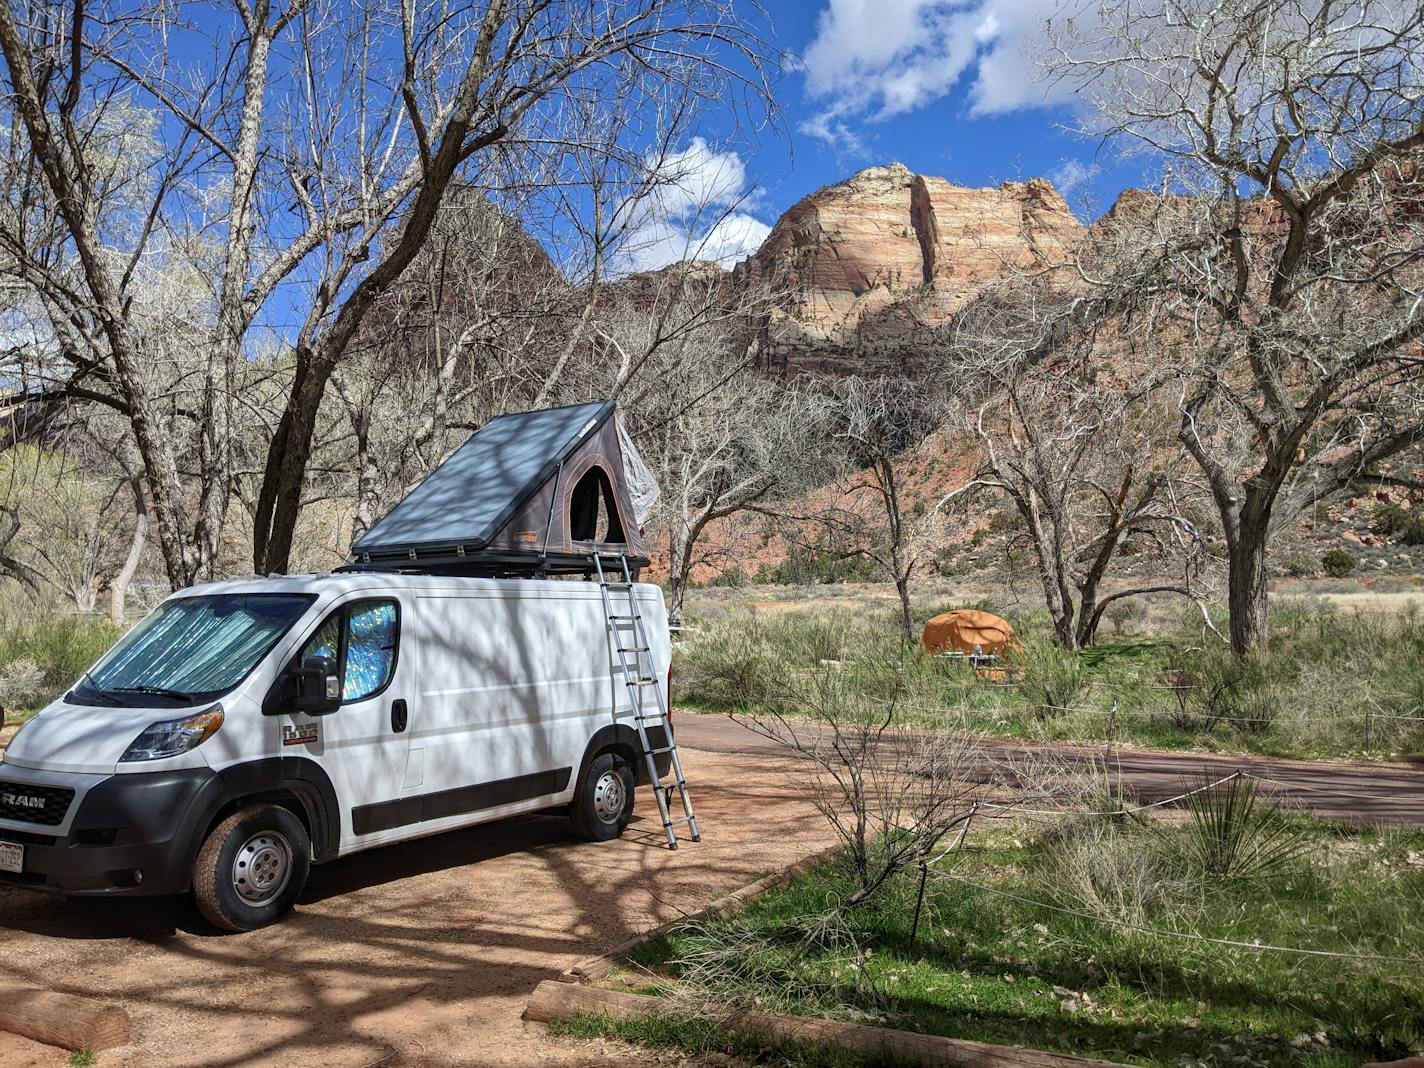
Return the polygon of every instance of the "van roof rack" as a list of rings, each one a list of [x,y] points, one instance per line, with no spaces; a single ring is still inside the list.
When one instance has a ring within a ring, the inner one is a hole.
[[[617,422],[614,401],[604,401],[502,415],[490,420],[370,528],[353,546],[353,560],[336,571],[375,571],[484,577],[545,577],[561,574],[588,574],[596,570],[592,555],[625,556],[633,567],[645,567],[649,563],[634,506],[634,492],[649,505],[657,492],[648,470]]]

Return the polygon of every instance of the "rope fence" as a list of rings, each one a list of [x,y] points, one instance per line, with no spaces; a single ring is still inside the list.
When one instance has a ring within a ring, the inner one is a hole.
[[[1210,790],[1226,782],[1243,777],[1256,778],[1248,772],[1236,771],[1212,782],[1163,800],[1132,807],[1126,807],[1110,810],[1042,809],[1025,808],[1014,804],[1002,805],[983,801],[977,806],[982,809],[991,809],[1019,814],[1057,816],[1068,815],[1093,816],[1119,816],[1134,815],[1142,812],[1175,804],[1190,797]]]
[[[1001,888],[990,886],[964,876],[938,869],[936,865],[957,851],[965,836],[961,834],[955,845],[920,864],[922,903],[925,879],[929,876],[963,885],[980,892],[1037,908],[1098,924],[1158,937],[1179,939],[1256,952],[1418,966],[1424,964],[1424,958],[1372,953],[1269,944],[1258,940],[1244,941],[1150,926],[1039,900]],[[1238,770],[1230,774],[1168,798],[1142,805],[1109,810],[1039,809],[980,801],[974,804],[970,817],[982,810],[997,810],[988,818],[1012,818],[1019,815],[1040,815],[1125,816],[1172,805],[1236,779],[1246,778],[1285,789],[1300,788],[1338,794],[1338,790],[1287,783],[1245,770]],[[921,904],[917,903],[916,928]]]

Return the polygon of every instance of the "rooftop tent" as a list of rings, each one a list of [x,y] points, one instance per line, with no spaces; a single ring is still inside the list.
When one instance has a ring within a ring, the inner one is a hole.
[[[357,565],[481,570],[583,570],[593,551],[626,553],[635,568],[649,563],[638,526],[656,492],[647,469],[618,425],[612,400],[498,416],[486,424],[373,526],[352,548]]]

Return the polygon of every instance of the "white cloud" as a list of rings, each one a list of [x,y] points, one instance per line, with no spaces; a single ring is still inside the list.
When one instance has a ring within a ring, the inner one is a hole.
[[[864,159],[870,156],[868,146],[835,109],[829,109],[797,124],[799,131],[826,143],[840,156],[855,159]]]
[[[1047,86],[1036,77],[1032,57],[1046,42],[1048,20],[1074,17],[1081,28],[1091,16],[1086,0],[828,0],[818,19],[816,35],[802,58],[808,92],[813,99],[828,102],[826,110],[801,125],[802,131],[840,147],[856,136],[846,123],[852,116],[876,121],[911,111],[946,96],[963,79],[970,78],[970,113],[978,115],[997,114],[1069,99],[1067,87]]]
[[[1063,159],[1047,176],[1061,194],[1066,196],[1086,185],[1099,175],[1101,169],[1095,165],[1086,165],[1078,160]]]
[[[643,196],[625,202],[621,210],[629,213],[628,233],[620,255],[620,267],[630,271],[653,270],[686,260],[716,261],[726,268],[754,253],[772,229],[753,214],[760,199],[758,190],[749,186],[745,163],[737,152],[717,150],[697,136],[683,150],[649,161],[649,187]]]

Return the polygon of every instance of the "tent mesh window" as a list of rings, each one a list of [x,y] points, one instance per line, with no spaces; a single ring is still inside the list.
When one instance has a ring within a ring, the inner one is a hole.
[[[625,539],[618,513],[611,481],[607,472],[602,466],[594,466],[581,477],[572,492],[570,503],[570,529],[572,541],[579,542],[624,543]]]

